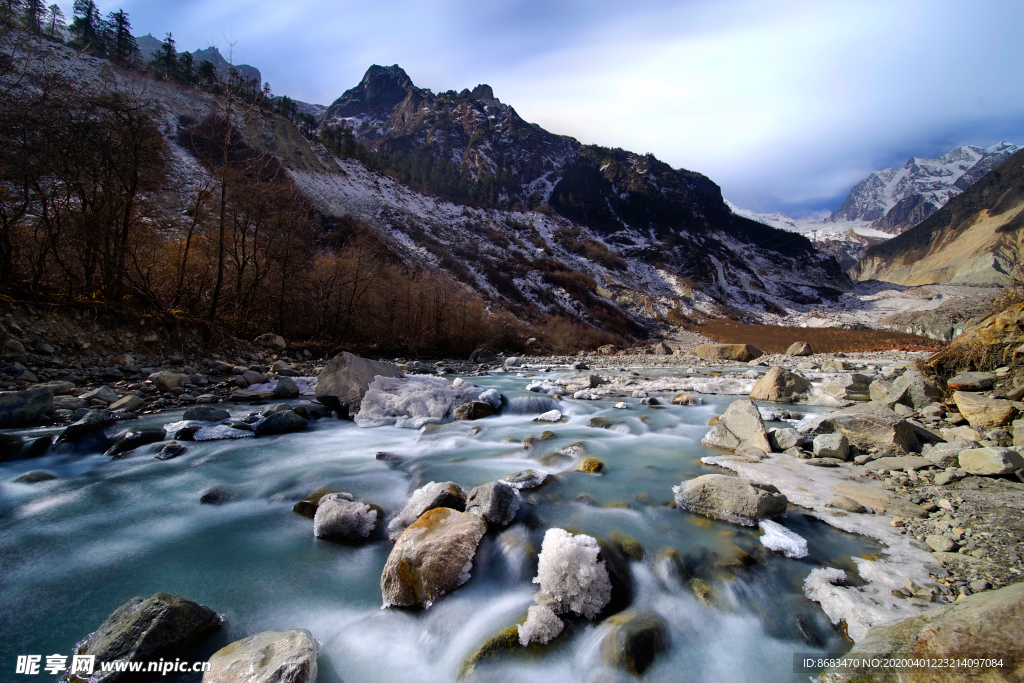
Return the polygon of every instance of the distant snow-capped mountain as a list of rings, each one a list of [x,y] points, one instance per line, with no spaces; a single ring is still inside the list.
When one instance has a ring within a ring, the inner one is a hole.
[[[874,172],[852,188],[846,200],[826,221],[831,223],[860,221],[870,222],[872,228],[891,234],[898,234],[922,221],[969,187],[986,173],[1020,149],[1018,145],[1002,142],[986,149],[978,146],[961,146],[940,157],[933,159],[912,158],[901,168],[889,168]]]

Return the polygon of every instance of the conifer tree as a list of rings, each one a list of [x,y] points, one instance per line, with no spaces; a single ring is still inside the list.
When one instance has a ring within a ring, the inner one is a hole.
[[[175,42],[171,32],[168,32],[161,46],[154,59],[151,63],[154,67],[156,71],[166,79],[176,78],[177,74],[177,54]]]
[[[190,85],[195,84],[197,80],[197,76],[193,57],[192,53],[186,51],[179,54],[177,65],[177,75],[179,80],[183,83]]]
[[[200,85],[213,86],[217,80],[217,76],[215,67],[211,61],[207,60],[201,60],[196,68],[196,72],[197,80]]]
[[[10,25],[16,23],[22,8],[22,0],[0,0],[0,24]]]
[[[131,31],[131,27],[127,13],[120,9],[115,12],[108,13],[107,23],[110,35],[110,44],[109,48],[110,58],[116,63],[125,67],[133,67],[141,55],[136,40]]]
[[[70,28],[73,37],[71,44],[75,47],[86,50],[94,56],[101,57],[106,56],[106,46],[105,41],[107,32],[105,23],[101,17],[98,9],[94,0],[75,0],[73,8],[73,19]]]
[[[65,16],[59,6],[55,3],[48,6],[44,22],[44,34],[51,39],[63,42],[66,29],[65,24]]]
[[[43,0],[22,0],[22,23],[23,27],[32,33],[38,35],[42,34],[43,30],[43,22],[46,12],[46,7]]]

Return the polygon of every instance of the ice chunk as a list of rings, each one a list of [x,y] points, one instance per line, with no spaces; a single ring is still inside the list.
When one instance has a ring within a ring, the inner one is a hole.
[[[501,395],[497,390],[492,388],[493,389],[488,389],[479,394],[477,398],[478,401],[489,403],[496,411],[501,408]]]
[[[564,627],[562,620],[557,616],[551,604],[545,603],[531,605],[528,610],[528,615],[526,621],[518,626],[519,640],[521,645],[525,647],[532,642],[546,644],[560,634]]]
[[[193,435],[193,440],[200,441],[243,438],[255,436],[254,432],[243,429],[237,429],[225,424],[202,428]]]
[[[808,556],[808,545],[806,539],[778,523],[768,520],[763,520],[758,523],[764,533],[760,538],[760,542],[767,548],[776,552],[780,552],[787,557],[796,559]]]
[[[541,422],[559,422],[562,417],[562,413],[558,410],[550,410],[540,415],[534,419],[534,421]]]
[[[591,389],[585,389],[574,392],[573,398],[579,400],[600,400],[603,396]]]
[[[624,402],[619,402],[614,405],[614,408],[623,410],[628,409],[628,404]]]
[[[468,401],[476,400],[483,393],[482,389],[466,384],[452,386],[444,378],[424,376],[398,378],[378,376],[369,385],[354,421],[361,427],[379,426],[389,424],[417,429],[428,423],[451,422],[454,408]]]
[[[546,600],[551,600],[552,609],[560,613],[574,613],[592,620],[611,600],[611,584],[605,561],[598,559],[600,548],[595,538],[584,534],[574,535],[560,528],[552,528],[547,531],[543,540],[538,565],[538,574],[532,581],[540,585],[541,593],[538,602],[542,603]]]

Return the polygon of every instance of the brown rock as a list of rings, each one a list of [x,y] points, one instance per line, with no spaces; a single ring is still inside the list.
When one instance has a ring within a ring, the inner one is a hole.
[[[798,374],[775,365],[756,383],[749,395],[750,400],[786,403],[793,402],[797,394],[801,393],[811,386],[809,381]]]
[[[988,429],[1009,424],[1017,413],[1012,401],[988,398],[985,394],[957,391],[952,396],[962,416],[969,422],[971,426],[980,429]]]
[[[795,356],[807,356],[814,355],[811,346],[808,342],[795,342],[786,350],[786,355]]]
[[[762,351],[748,344],[703,344],[696,347],[692,354],[700,358],[711,359],[730,360],[742,362],[748,362],[763,355]]]
[[[924,509],[918,506],[881,489],[845,482],[838,482],[831,487],[841,495],[853,500],[867,508],[874,510],[879,513],[908,518],[906,517],[921,518],[927,515]]]

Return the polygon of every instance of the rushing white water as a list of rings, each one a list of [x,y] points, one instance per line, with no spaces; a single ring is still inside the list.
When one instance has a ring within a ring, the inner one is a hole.
[[[758,540],[761,531],[706,519],[668,507],[673,484],[717,469],[699,463],[712,452],[699,445],[709,419],[723,411],[731,397],[705,395],[702,406],[641,406],[634,397],[592,401],[561,400],[522,391],[532,379],[503,374],[471,381],[500,390],[507,400],[502,416],[428,427],[422,431],[389,426],[366,428],[330,418],[311,422],[308,431],[280,436],[188,443],[188,451],[174,460],[156,460],[146,446],[118,461],[87,449],[0,465],[0,633],[6,667],[16,654],[66,653],[128,598],[163,591],[199,601],[226,617],[222,631],[196,647],[195,658],[204,658],[228,642],[266,629],[308,628],[322,644],[319,681],[454,681],[465,659],[487,638],[524,617],[536,593],[537,551],[547,528],[562,527],[605,539],[627,533],[643,546],[643,561],[632,561],[633,608],[656,614],[666,623],[670,646],[644,675],[650,681],[793,681],[807,676],[793,673],[793,654],[843,649],[843,637],[802,591],[803,581],[815,567],[841,567],[856,582],[856,557],[877,552],[877,545],[791,511],[782,522],[808,543],[809,555],[795,560],[767,551]],[[315,539],[311,520],[291,512],[293,503],[320,486],[334,485],[393,514],[402,507],[412,489],[428,481],[454,481],[467,488],[528,468],[544,469],[556,475],[540,489],[525,491],[519,516],[508,530],[492,529],[481,544],[470,581],[426,610],[381,609],[380,574],[392,544],[380,541],[356,547]],[[497,658],[477,664],[472,681],[591,681],[602,672],[612,681],[621,675],[604,667],[599,644],[609,628],[598,622],[580,622],[553,641],[546,655]],[[546,455],[577,441],[606,465],[601,475],[574,472],[575,459]],[[665,554],[671,547],[709,588],[701,593]],[[110,428],[109,434],[176,421],[181,414],[168,414]],[[29,469],[47,469],[60,478],[32,485],[9,481]],[[200,496],[214,486],[223,487],[231,499],[222,505],[200,505]],[[554,408],[567,418],[560,423],[536,423],[533,417]],[[606,429],[586,427],[588,418],[604,415],[614,424]],[[375,460],[378,450],[401,456],[399,464]],[[524,449],[524,437],[555,434]],[[573,501],[585,493],[591,503]]]

